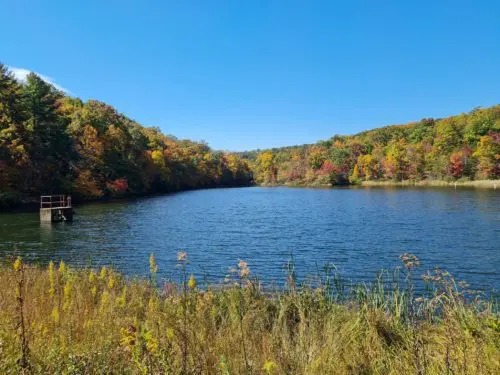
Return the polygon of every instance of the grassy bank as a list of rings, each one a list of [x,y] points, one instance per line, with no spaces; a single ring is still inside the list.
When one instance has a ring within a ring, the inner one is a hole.
[[[0,267],[0,373],[119,373],[228,374],[493,374],[500,366],[500,324],[494,303],[484,301],[462,284],[456,283],[448,273],[439,271],[426,276],[431,292],[417,298],[413,294],[413,279],[418,276],[418,261],[411,255],[404,255],[401,274],[395,274],[388,284],[379,279],[371,285],[360,285],[347,289],[337,275],[328,273],[304,285],[297,284],[291,271],[285,289],[274,292],[263,290],[244,262],[240,262],[222,286],[200,288],[190,274],[186,253],[180,253],[178,259],[180,283],[160,283],[156,278],[157,266],[153,256],[150,260],[151,278],[128,280],[110,269],[90,270],[73,270],[63,263],[45,268],[24,265],[20,259]]]

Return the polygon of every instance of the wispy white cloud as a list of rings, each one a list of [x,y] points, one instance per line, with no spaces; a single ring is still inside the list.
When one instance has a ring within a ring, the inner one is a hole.
[[[14,75],[16,79],[22,82],[26,82],[26,81],[28,74],[29,74],[33,72],[46,82],[52,85],[57,89],[63,92],[68,94],[72,94],[73,93],[69,90],[57,84],[55,79],[39,73],[38,72],[34,72],[26,69],[13,67],[8,67],[8,68]]]

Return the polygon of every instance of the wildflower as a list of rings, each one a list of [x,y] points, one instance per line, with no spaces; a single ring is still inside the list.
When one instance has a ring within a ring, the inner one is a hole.
[[[150,353],[154,353],[157,351],[158,347],[158,340],[154,338],[151,332],[152,331],[146,331],[144,338],[146,342],[146,346],[148,350]]]
[[[63,260],[62,262],[61,260],[58,271],[60,274],[64,274],[66,269],[66,266]]]
[[[125,286],[122,291],[121,296],[117,298],[117,302],[120,307],[124,307],[126,303],[126,297],[127,289]]]
[[[158,270],[158,267],[155,260],[154,254],[151,254],[149,259],[150,267],[150,271],[152,274],[156,274]]]
[[[191,290],[195,289],[195,288],[197,284],[196,280],[193,274],[191,274],[191,275],[188,282],[188,286]]]
[[[94,283],[96,279],[96,275],[92,269],[89,274],[89,281],[90,283]]]
[[[107,269],[104,265],[101,269],[99,276],[100,279],[103,280],[106,278],[107,274]]]
[[[240,269],[239,273],[241,278],[245,278],[246,277],[250,274],[250,270],[248,266],[248,263],[241,260],[240,260],[238,264],[239,269]]]
[[[55,282],[54,267],[54,263],[51,261],[49,264],[49,280],[50,284],[49,293],[50,296],[54,296],[55,292]]]
[[[185,252],[178,252],[177,256],[177,260],[180,262],[182,262],[186,260],[187,260],[187,253]]]
[[[127,328],[121,328],[120,331],[120,335],[121,337],[120,341],[120,345],[125,347],[129,349],[135,344],[136,334],[135,336],[136,330],[134,326],[130,326]]]
[[[100,305],[101,310],[107,309],[106,308],[109,302],[109,293],[106,291],[105,290],[102,294],[101,299],[101,307]]]
[[[264,364],[262,369],[268,374],[271,374],[273,370],[277,367],[276,363],[272,361],[266,361]]]
[[[91,288],[91,293],[93,297],[95,297],[97,293],[97,287],[95,286]]]
[[[167,338],[171,340],[175,337],[175,333],[173,329],[171,328],[167,328],[166,330],[166,334]]]
[[[72,282],[69,279],[65,284],[63,292],[63,297],[64,301],[63,310],[66,311],[70,308],[71,304]]]
[[[110,275],[109,279],[108,280],[108,288],[112,290],[115,285],[115,279],[113,275]]]
[[[59,323],[60,316],[59,315],[59,311],[57,307],[54,307],[51,314],[53,320],[55,324]]]
[[[240,271],[240,276],[241,278],[245,278],[245,277],[249,276],[250,272],[250,269],[246,267],[247,268],[242,268]]]
[[[17,257],[16,261],[14,262],[13,267],[14,271],[18,272],[21,269],[22,265],[22,261],[20,257]]]
[[[156,298],[152,297],[151,296],[148,302],[148,307],[149,311],[153,312],[154,311],[159,307],[159,302]]]
[[[414,267],[418,267],[420,264],[420,262],[418,258],[414,255],[410,253],[406,253],[402,255],[401,254],[400,258],[406,269],[407,268],[408,270]]]

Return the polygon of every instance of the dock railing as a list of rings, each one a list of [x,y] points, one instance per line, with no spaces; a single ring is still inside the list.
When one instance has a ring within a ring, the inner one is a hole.
[[[71,206],[71,196],[63,195],[48,195],[44,196],[41,196],[40,201],[40,208],[70,208]]]

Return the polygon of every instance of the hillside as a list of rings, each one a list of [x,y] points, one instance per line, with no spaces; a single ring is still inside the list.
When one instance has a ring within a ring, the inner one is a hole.
[[[367,131],[351,136],[335,136],[326,141],[321,141],[315,144],[244,152],[239,154],[251,163],[256,182],[266,184],[327,185],[338,185],[368,181],[432,181],[436,180],[455,181],[468,181],[476,179],[498,179],[500,175],[500,104],[487,108],[476,108],[470,112],[441,119],[427,119],[403,125],[394,125]]]
[[[73,194],[77,200],[117,197],[151,193],[158,193],[206,187],[248,185],[253,178],[247,164],[235,154],[212,151],[206,144],[165,136],[158,128],[146,128],[116,111],[113,107],[95,100],[83,101],[63,94],[34,74],[30,74],[25,83],[17,82],[4,65],[0,65],[0,208],[16,204],[22,198],[43,194],[58,193]]]
[[[394,125],[367,131],[351,136],[336,136],[316,144],[234,153],[213,151],[206,144],[165,135],[157,128],[148,128],[125,116],[109,105],[95,100],[84,101],[64,94],[34,74],[30,74],[24,83],[17,81],[4,65],[0,65],[0,208],[9,207],[28,197],[36,197],[41,194],[60,193],[72,194],[77,201],[167,192],[190,189],[223,186],[247,186],[254,181],[263,184],[324,185],[356,184],[365,181],[468,181],[478,179],[498,179],[500,175],[500,104],[486,109],[478,108],[468,113],[441,119],[426,119],[404,125]]]

